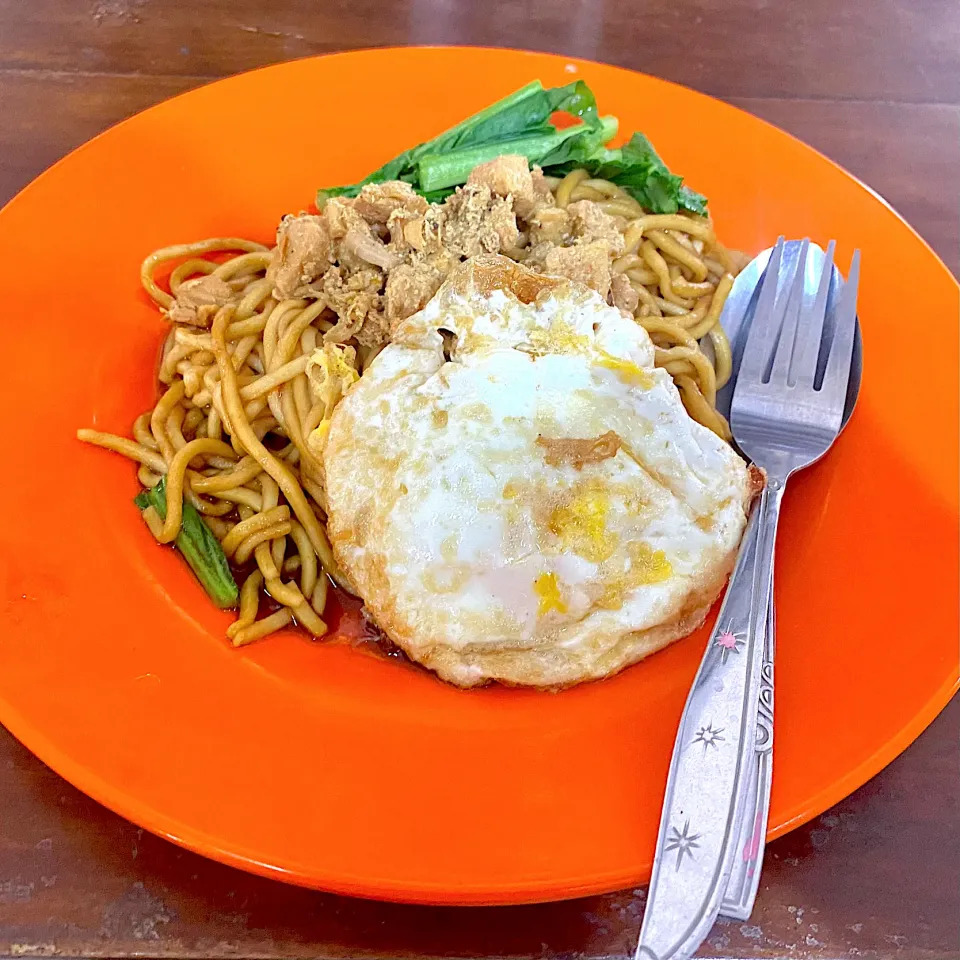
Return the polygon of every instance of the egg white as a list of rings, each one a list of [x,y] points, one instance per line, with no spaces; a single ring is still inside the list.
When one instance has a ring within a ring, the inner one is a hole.
[[[326,487],[329,532],[336,560],[380,627],[412,657],[462,687],[493,680],[514,684],[557,686],[608,675],[696,628],[723,586],[745,525],[751,486],[746,465],[728,445],[687,415],[668,373],[654,367],[654,347],[644,329],[584,286],[531,273],[503,257],[481,257],[462,265],[421,312],[409,318],[337,407],[326,435],[317,439]],[[550,462],[542,440],[598,438],[612,430],[620,440],[616,455],[594,463]]]

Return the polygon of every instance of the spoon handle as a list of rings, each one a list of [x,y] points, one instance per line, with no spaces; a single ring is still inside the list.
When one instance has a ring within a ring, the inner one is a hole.
[[[758,890],[767,828],[772,777],[775,630],[775,614],[772,583],[765,629],[761,683],[757,706],[757,730],[755,766],[749,786],[738,845],[741,852],[735,862],[722,900],[720,912],[723,916],[744,921],[750,918]]]
[[[686,960],[696,951],[716,920],[735,861],[740,857],[743,813],[747,804],[746,789],[756,778],[756,731],[775,539],[785,479],[770,478],[750,518],[716,625],[684,708],[669,771],[651,880],[635,960]]]

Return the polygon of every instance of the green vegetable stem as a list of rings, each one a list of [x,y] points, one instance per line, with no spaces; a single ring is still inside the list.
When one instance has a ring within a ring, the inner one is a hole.
[[[181,528],[174,545],[184,557],[205,590],[219,608],[227,609],[237,606],[239,591],[220,543],[203,521],[197,510],[189,502],[184,502]],[[153,505],[162,520],[166,515],[165,476],[153,487],[140,493],[135,499],[136,506],[142,511]]]

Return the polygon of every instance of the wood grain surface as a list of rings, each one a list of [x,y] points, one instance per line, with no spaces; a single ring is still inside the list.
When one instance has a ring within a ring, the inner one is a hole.
[[[0,0],[0,204],[66,152],[121,119],[169,96],[219,77],[285,59],[350,48],[413,43],[461,43],[525,47],[599,59],[673,79],[743,107],[810,143],[870,184],[909,220],[956,273],[960,262],[960,4],[955,0],[807,0],[803,4],[752,0],[486,0],[29,0]],[[0,957],[496,957],[501,958],[624,957],[632,955],[644,903],[643,889],[565,903],[479,910],[385,905],[296,889],[220,866],[142,832],[83,796],[37,761],[0,728]],[[719,923],[699,954],[704,957],[889,957],[946,960],[960,957],[960,700],[955,699],[920,739],[887,769],[831,811],[769,846],[757,908],[749,923]]]

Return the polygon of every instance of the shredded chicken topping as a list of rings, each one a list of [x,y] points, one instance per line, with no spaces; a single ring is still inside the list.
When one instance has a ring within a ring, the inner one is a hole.
[[[324,299],[334,324],[324,337],[330,343],[353,341],[373,350],[385,344],[402,321],[419,310],[430,300],[448,274],[462,260],[484,253],[500,253],[520,259],[532,269],[585,283],[630,315],[637,305],[637,295],[626,278],[611,274],[611,259],[623,251],[623,222],[587,199],[559,208],[539,168],[530,169],[523,156],[503,156],[474,168],[466,184],[440,204],[430,204],[403,181],[364,185],[356,198],[332,198],[319,215],[305,213],[285,217],[280,225],[270,274],[276,299]],[[205,326],[224,292],[203,288],[204,281],[181,291],[174,309],[184,312],[184,321]]]
[[[213,275],[184,281],[178,288],[173,302],[168,311],[169,319],[176,323],[185,323],[200,327],[210,327],[217,309],[232,301],[235,292],[226,281]]]

